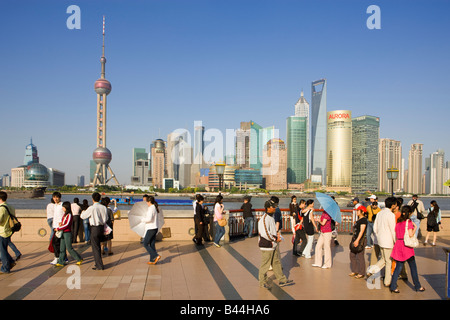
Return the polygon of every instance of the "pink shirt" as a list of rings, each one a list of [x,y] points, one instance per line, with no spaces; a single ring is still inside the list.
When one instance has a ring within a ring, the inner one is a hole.
[[[414,256],[414,249],[410,247],[406,247],[403,239],[405,234],[406,220],[396,224],[395,228],[396,238],[397,239],[394,245],[393,250],[391,256],[394,260],[399,261],[405,261]],[[408,219],[408,229],[414,229],[414,225],[412,221]]]
[[[321,216],[320,219],[320,221],[326,220],[326,221],[325,225],[321,225],[320,230],[323,233],[332,232],[331,225],[331,217],[324,211]]]
[[[214,207],[214,221],[217,221],[222,219],[223,205],[224,204],[216,203]]]

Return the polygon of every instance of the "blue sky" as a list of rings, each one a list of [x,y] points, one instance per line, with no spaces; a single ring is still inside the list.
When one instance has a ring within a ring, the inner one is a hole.
[[[311,82],[325,77],[328,81],[328,110],[350,109],[354,117],[367,114],[381,117],[380,137],[401,140],[405,159],[411,143],[423,143],[425,157],[440,148],[450,154],[450,141],[446,132],[450,95],[448,75],[450,71],[449,12],[450,2],[445,0],[420,1],[336,0],[311,1],[289,0],[239,0],[55,1],[0,1],[0,103],[3,139],[0,174],[10,173],[10,169],[22,164],[25,148],[31,136],[38,149],[41,163],[66,172],[66,183],[74,184],[78,175],[89,176],[89,162],[96,145],[96,96],[92,85],[100,76],[102,16],[106,15],[106,77],[112,84],[112,91],[108,98],[107,145],[114,155],[111,165],[121,183],[129,183],[132,170],[132,147],[148,147],[155,138],[167,139],[167,134],[178,128],[186,128],[192,132],[194,120],[201,120],[206,129],[237,129],[241,121],[252,120],[265,127],[273,125],[280,130],[280,137],[285,138],[286,118],[293,114],[295,104],[303,88],[307,101],[311,100]],[[70,30],[66,27],[67,7],[74,4],[81,8],[81,30]],[[374,4],[381,8],[381,30],[370,30],[366,27],[367,7]]]

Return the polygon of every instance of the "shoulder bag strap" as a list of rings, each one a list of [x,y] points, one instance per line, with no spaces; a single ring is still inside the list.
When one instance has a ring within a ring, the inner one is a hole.
[[[265,223],[265,219],[266,215],[264,215],[263,219],[263,223],[265,230],[266,234],[271,241],[277,241],[276,240],[276,239],[274,240],[270,234],[268,233],[267,228]]]
[[[12,216],[8,207],[9,206],[3,205],[0,206],[3,207],[7,210],[8,214],[10,217],[11,219]]]

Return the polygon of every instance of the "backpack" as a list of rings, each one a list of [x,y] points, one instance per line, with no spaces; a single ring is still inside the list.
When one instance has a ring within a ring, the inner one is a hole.
[[[20,231],[21,227],[21,223],[18,220],[13,214],[12,216],[8,207],[9,206],[3,205],[1,206],[4,207],[5,207],[7,211],[10,218],[9,220],[9,224],[10,228],[13,233],[16,232]]]
[[[417,217],[420,221],[421,220],[425,218],[423,214],[422,213],[418,211],[417,206],[418,208],[418,204],[417,201],[413,200],[413,204],[411,206],[412,212],[416,211],[417,213]]]
[[[430,208],[428,210],[427,221],[427,225],[431,227],[433,227],[437,225],[437,215],[435,211]]]

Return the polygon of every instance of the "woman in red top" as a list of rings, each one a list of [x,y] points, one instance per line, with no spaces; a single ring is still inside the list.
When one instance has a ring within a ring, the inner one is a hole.
[[[67,248],[67,250],[73,258],[77,260],[77,265],[81,265],[82,261],[83,261],[79,253],[74,250],[72,246],[72,226],[73,216],[71,210],[71,203],[67,201],[62,204],[64,215],[61,222],[58,227],[54,229],[55,233],[62,230],[60,248],[60,253],[56,267],[64,267],[64,257],[66,256],[65,252]]]
[[[331,268],[332,263],[331,246],[332,231],[331,224],[331,218],[328,213],[327,214],[324,210],[319,220],[320,233],[315,249],[315,263],[311,266],[316,267],[320,267],[324,269]],[[324,256],[323,266],[322,264],[322,256]],[[321,252],[323,248],[324,253]]]

